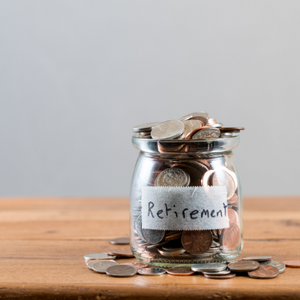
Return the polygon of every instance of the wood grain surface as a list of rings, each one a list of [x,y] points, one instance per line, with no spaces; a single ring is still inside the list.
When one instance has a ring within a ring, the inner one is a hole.
[[[0,297],[6,299],[155,299],[300,299],[300,268],[287,268],[285,272],[275,279],[263,280],[240,277],[228,280],[217,280],[207,279],[200,275],[182,277],[167,275],[157,277],[137,276],[130,278],[114,278],[88,270],[83,259],[84,254],[103,252],[113,249],[129,250],[129,246],[110,245],[109,239],[127,236],[129,229],[129,200],[124,198],[2,198],[0,201],[0,238],[1,242],[0,263]],[[272,255],[274,260],[300,259],[300,197],[271,197],[267,198],[244,198],[244,249],[240,257],[256,255]],[[117,262],[132,262],[136,259],[124,259]]]

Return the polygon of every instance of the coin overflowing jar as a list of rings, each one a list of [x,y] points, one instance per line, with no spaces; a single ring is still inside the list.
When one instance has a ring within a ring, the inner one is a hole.
[[[239,144],[239,132],[245,128],[239,127],[225,127],[212,118],[205,112],[195,112],[176,120],[148,123],[133,127],[132,144],[140,151],[132,179],[131,194],[131,249],[135,256],[144,263],[154,266],[173,267],[196,264],[229,261],[239,255],[243,247],[242,232],[241,203],[242,199],[238,175],[232,151]]]

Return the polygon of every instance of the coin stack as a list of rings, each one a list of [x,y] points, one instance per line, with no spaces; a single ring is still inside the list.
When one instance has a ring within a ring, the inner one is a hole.
[[[184,276],[198,274],[202,275],[206,278],[213,279],[230,279],[239,276],[247,276],[256,279],[269,279],[276,278],[277,276],[285,271],[286,266],[293,267],[300,267],[300,261],[292,260],[284,262],[274,261],[271,256],[258,256],[246,257],[240,260],[237,260],[226,263],[213,263],[195,264],[190,267],[179,267],[171,268],[149,267],[148,265],[137,262],[132,262],[119,264],[113,259],[120,258],[129,258],[133,257],[132,253],[122,250],[112,250],[105,253],[88,254],[83,257],[89,269],[97,273],[104,274],[115,277],[131,277],[137,275],[142,275],[151,276],[167,274],[175,276]],[[129,244],[129,239],[125,238],[112,240],[111,243],[117,245],[122,245]]]
[[[132,209],[133,233],[132,247],[135,255],[145,263],[157,262],[166,263],[185,263],[213,261],[226,261],[226,255],[238,255],[241,248],[241,225],[239,207],[239,187],[233,160],[232,154],[210,153],[202,154],[197,147],[205,142],[209,144],[217,140],[228,139],[234,139],[244,127],[225,127],[212,118],[205,112],[197,112],[186,115],[178,120],[171,120],[160,123],[156,122],[144,124],[133,127],[133,135],[136,139],[147,142],[148,141],[157,143],[157,151],[163,155],[148,157],[144,159],[144,164],[140,169],[133,183],[133,188],[131,193]],[[225,186],[227,192],[228,214],[230,227],[216,230],[171,231],[144,229],[142,225],[141,205],[142,189],[145,186],[181,187],[210,186]],[[173,154],[183,153],[187,156]]]

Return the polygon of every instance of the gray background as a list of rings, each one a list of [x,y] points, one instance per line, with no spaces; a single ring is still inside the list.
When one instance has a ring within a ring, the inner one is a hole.
[[[52,1],[0,1],[0,123],[0,195],[5,196],[128,196],[131,177],[138,151],[131,145],[131,126],[141,123],[174,119],[193,111],[207,111],[220,122],[230,126],[243,126],[247,129],[241,135],[241,142],[235,153],[241,177],[244,195],[299,195],[299,158],[300,146],[299,135],[300,57],[300,1],[167,1],[161,0],[113,1]]]

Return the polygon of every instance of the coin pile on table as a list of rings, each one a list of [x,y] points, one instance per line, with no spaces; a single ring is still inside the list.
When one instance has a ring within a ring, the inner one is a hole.
[[[181,276],[202,275],[206,278],[211,279],[231,279],[237,276],[245,276],[256,279],[269,279],[276,278],[277,276],[285,271],[286,265],[281,262],[272,260],[272,256],[258,256],[246,257],[240,260],[236,260],[226,263],[211,263],[195,264],[190,267],[175,267],[169,268],[151,267],[145,264],[138,262],[118,264],[114,259],[121,258],[130,257],[127,253],[123,256],[119,256],[109,255],[109,253],[124,253],[127,251],[121,250],[113,250],[106,253],[100,253],[85,255],[84,259],[89,269],[97,273],[104,274],[114,277],[131,277],[136,275],[151,276],[158,276],[166,274],[174,276]],[[287,266],[294,267],[300,267],[300,261],[295,260],[287,261]],[[111,243],[116,244],[112,240]]]
[[[132,218],[134,222],[134,233],[135,241],[132,245],[146,263],[154,259],[164,259],[168,258],[188,261],[192,258],[197,260],[224,260],[221,254],[239,250],[241,242],[241,236],[239,212],[239,198],[238,181],[234,167],[229,159],[224,155],[190,155],[187,160],[175,157],[167,158],[148,158],[149,172],[145,169],[141,171],[132,195],[133,199]],[[142,219],[141,191],[143,186],[184,187],[200,186],[204,187],[213,186],[226,186],[227,193],[228,213],[230,227],[216,230],[170,231],[144,229]],[[158,152],[163,153],[188,153],[191,149],[196,151],[203,141],[213,141],[236,137],[244,127],[225,127],[214,119],[205,112],[196,112],[184,116],[178,120],[171,120],[159,123],[155,122],[133,126],[133,134],[135,138],[157,142]]]

